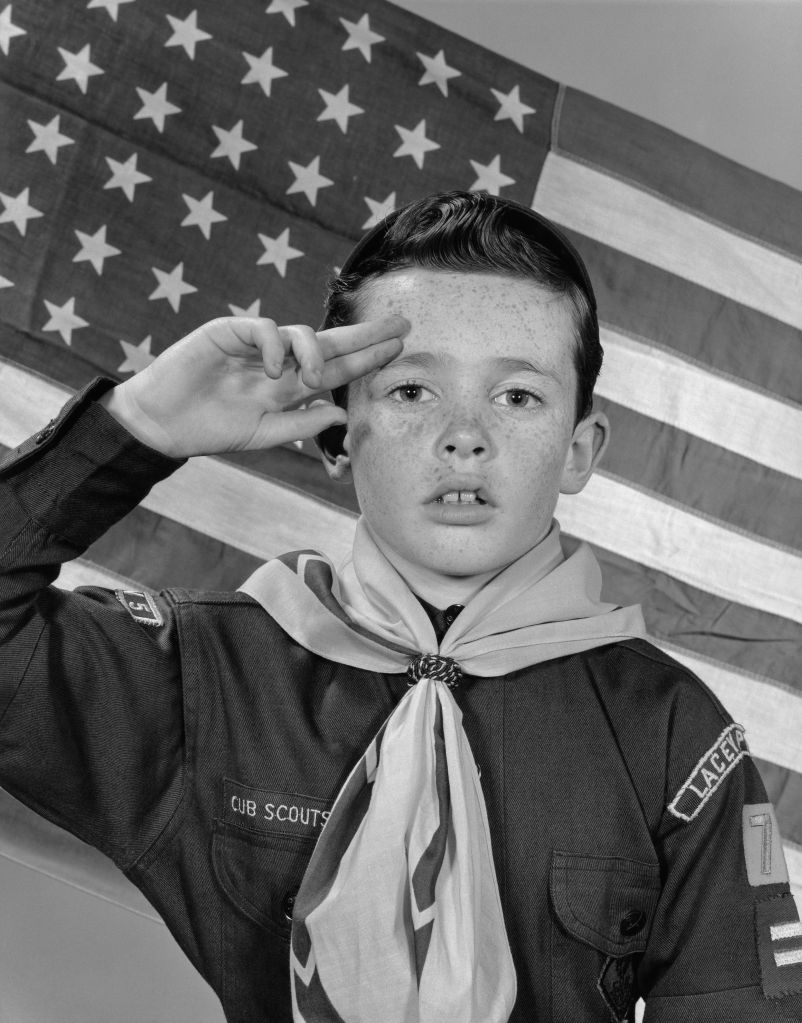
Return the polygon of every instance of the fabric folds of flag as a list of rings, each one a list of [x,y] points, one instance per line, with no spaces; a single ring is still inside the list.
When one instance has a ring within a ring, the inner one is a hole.
[[[27,0],[6,5],[0,37],[0,99],[6,112],[0,170],[0,445],[9,449],[42,426],[74,390],[98,372],[123,379],[204,320],[232,313],[317,324],[323,282],[360,234],[385,212],[415,197],[447,188],[483,188],[531,205],[566,229],[588,265],[598,299],[605,363],[596,393],[612,424],[613,442],[602,468],[582,494],[561,500],[557,513],[568,542],[588,541],[604,566],[606,600],[642,604],[652,640],[705,679],[745,730],[779,818],[792,885],[802,893],[802,675],[799,670],[802,611],[802,385],[799,356],[802,327],[802,195],[641,118],[539,75],[381,0],[316,0],[287,6],[243,1],[235,9],[205,0],[121,4]],[[352,544],[356,506],[350,491],[329,486],[308,451],[292,447],[267,453],[192,460],[92,549],[86,559],[64,567],[60,583],[235,588],[261,562],[288,550],[315,546],[339,562]]]

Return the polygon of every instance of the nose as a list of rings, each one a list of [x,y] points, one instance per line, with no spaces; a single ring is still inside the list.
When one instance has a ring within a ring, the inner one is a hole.
[[[462,459],[474,459],[485,461],[493,456],[495,448],[487,426],[477,418],[453,417],[445,426],[437,442],[437,453],[441,460],[449,461],[455,458]]]

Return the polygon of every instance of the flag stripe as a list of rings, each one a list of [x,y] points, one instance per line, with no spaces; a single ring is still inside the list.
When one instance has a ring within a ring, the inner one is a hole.
[[[799,358],[800,331],[772,317],[625,253],[604,243],[568,230],[569,235],[586,260],[598,302],[600,320],[625,334],[685,355],[701,365],[793,402],[798,402],[802,391],[802,369]]]
[[[777,471],[802,479],[802,444],[789,444],[789,438],[802,437],[802,408],[778,400],[704,368],[652,344],[642,343],[610,328],[602,328],[601,335],[605,356],[596,390],[598,394],[629,408],[695,435],[747,458],[759,461]]]
[[[796,550],[802,549],[802,517],[797,513],[802,501],[802,482],[665,424],[659,420],[599,397],[593,406],[609,415],[612,430],[611,441],[601,465],[611,474],[683,505],[689,505],[698,513],[723,522],[734,529],[752,533],[757,525],[762,539]]]
[[[597,471],[580,494],[560,497],[555,514],[567,532],[652,567],[714,594],[774,614],[802,623],[802,558],[694,513],[688,509],[618,480],[603,471]]]
[[[590,95],[571,88],[561,87],[559,100],[560,114],[553,145],[560,151],[604,168],[613,175],[637,182],[645,188],[663,195],[670,201],[693,209],[715,221],[779,249],[802,257],[802,192],[739,164],[654,122]]]
[[[707,684],[719,698],[733,718],[747,727],[750,749],[755,755],[796,772],[802,774],[802,749],[796,716],[800,698],[795,693],[766,679],[734,670],[730,666],[690,652],[671,642],[653,638],[652,642],[685,666]]]
[[[566,532],[655,568],[701,589],[766,612],[802,622],[802,557],[707,519],[673,503],[598,471],[581,494],[560,498],[556,514]],[[153,489],[142,505],[264,560],[299,545],[299,530],[307,546],[321,546],[335,561],[348,555],[355,521],[352,514],[216,459],[195,458]],[[17,381],[30,401],[39,390],[40,379],[6,363],[0,382],[10,387]],[[41,409],[48,404],[47,416],[65,392],[45,383],[41,390],[44,401],[32,400],[32,408]],[[0,432],[0,442],[12,447],[20,442],[13,421],[8,436]]]
[[[547,156],[535,192],[533,207],[563,226],[595,239],[798,328],[802,328],[802,305],[797,298],[802,290],[802,263],[731,232],[640,188],[610,176],[597,169],[552,152]]]

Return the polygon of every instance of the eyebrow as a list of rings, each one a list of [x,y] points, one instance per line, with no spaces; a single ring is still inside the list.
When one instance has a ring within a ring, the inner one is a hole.
[[[445,360],[431,353],[422,352],[403,355],[378,369],[375,374],[402,368],[416,368],[431,370],[440,366],[445,366],[449,360]],[[482,363],[490,369],[508,372],[524,371],[557,379],[554,373],[528,360],[500,356],[486,359]]]

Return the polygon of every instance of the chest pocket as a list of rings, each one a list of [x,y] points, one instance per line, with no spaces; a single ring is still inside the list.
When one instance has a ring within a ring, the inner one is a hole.
[[[269,931],[275,936],[289,942],[294,899],[315,844],[313,839],[294,836],[260,835],[217,821],[212,848],[214,869],[218,882],[233,905],[253,922]]]
[[[630,1018],[637,996],[636,970],[637,958],[645,949],[660,892],[659,865],[624,858],[587,856],[554,851],[550,876],[550,897],[552,913],[552,995],[555,1021],[598,1020],[605,1004],[612,1020],[621,1021]]]

